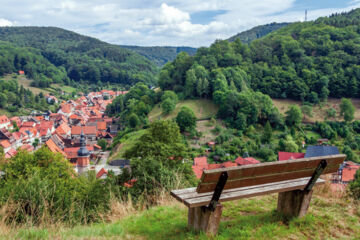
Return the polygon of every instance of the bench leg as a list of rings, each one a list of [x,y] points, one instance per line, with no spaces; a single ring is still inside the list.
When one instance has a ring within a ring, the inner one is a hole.
[[[219,225],[221,217],[222,211],[223,206],[221,204],[217,204],[215,211],[211,211],[205,207],[201,207],[189,208],[188,211],[188,228],[197,231],[202,231],[209,235],[216,235]]]
[[[278,203],[277,210],[286,216],[291,217],[302,217],[306,214],[309,207],[312,195],[312,190],[310,191],[295,190],[291,191],[279,193],[278,198]]]

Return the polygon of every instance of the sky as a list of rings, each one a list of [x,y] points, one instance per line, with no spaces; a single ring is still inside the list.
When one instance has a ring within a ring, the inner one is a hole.
[[[308,9],[308,20],[313,20],[321,16],[327,16],[333,13],[348,11],[355,8],[360,7],[360,0],[264,0],[260,1],[252,0],[174,0],[170,1],[148,0],[20,0],[0,0],[0,26],[53,26],[67,29],[114,44],[146,46],[190,46],[195,47],[208,46],[217,39],[226,39],[242,31],[247,30],[255,26],[275,22],[285,22],[304,21],[305,9]]]

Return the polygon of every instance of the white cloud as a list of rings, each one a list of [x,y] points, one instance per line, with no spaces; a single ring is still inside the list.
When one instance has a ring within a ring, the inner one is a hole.
[[[0,26],[3,26],[1,27],[6,26],[11,26],[14,24],[10,21],[2,18],[0,18]]]
[[[117,44],[142,45],[174,45],[205,46],[210,44],[217,38],[227,38],[239,32],[264,23],[298,21],[304,17],[304,11],[290,11],[296,0],[264,0],[260,1],[248,0],[156,0],[133,0],[129,1],[107,0],[24,0],[20,7],[12,0],[1,0],[0,17],[0,26],[19,25],[54,26],[76,31],[82,34],[93,36],[102,40]],[[313,11],[309,11],[308,15],[310,20],[336,12],[345,11],[360,6],[360,0],[352,0],[342,9],[332,9],[326,8]],[[191,15],[199,11],[216,11],[223,10],[224,14],[217,16],[207,23],[199,24],[193,22]]]

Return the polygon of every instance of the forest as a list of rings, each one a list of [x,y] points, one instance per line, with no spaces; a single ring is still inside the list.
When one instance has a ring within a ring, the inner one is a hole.
[[[148,47],[136,46],[124,45],[120,45],[120,47],[128,49],[134,51],[150,60],[150,61],[154,63],[158,66],[161,67],[165,64],[170,61],[173,61],[176,57],[178,53],[182,52],[186,52],[191,56],[195,54],[196,52],[196,48],[188,47],[182,47],[160,46],[154,46]]]
[[[66,73],[67,77],[59,80],[68,85],[74,82],[86,82],[96,84],[100,82],[107,83],[105,82],[127,85],[131,85],[137,82],[143,82],[150,85],[155,85],[155,75],[158,70],[155,65],[144,57],[134,52],[115,45],[109,44],[93,38],[84,36],[73,32],[53,27],[0,27],[0,40],[12,43],[14,47],[25,48],[29,48],[48,61],[47,65],[53,65],[61,71]],[[31,78],[32,77],[28,71],[24,72]],[[5,60],[0,58],[0,62],[6,61]],[[27,55],[26,51],[22,55]],[[26,60],[23,65],[26,65]]]
[[[242,43],[244,43],[248,44],[255,40],[263,37],[274,31],[275,31],[290,24],[290,23],[283,22],[285,23],[277,23],[275,22],[273,23],[257,26],[248,30],[241,32],[229,38],[228,41],[232,42],[239,38],[240,39]]]
[[[232,42],[217,40],[208,48],[199,48],[195,56],[191,57],[184,53],[179,54],[173,62],[165,65],[160,74],[159,83],[162,89],[171,90],[183,94],[185,98],[198,97],[203,97],[216,99],[228,90],[232,89],[240,91],[246,88],[250,88],[268,95],[273,98],[289,98],[311,103],[317,103],[331,97],[359,97],[359,82],[360,76],[359,59],[360,43],[359,39],[360,29],[359,24],[360,8],[347,13],[333,15],[329,17],[324,17],[312,22],[294,23],[286,26],[258,40],[253,41],[250,45],[245,45],[238,39]]]

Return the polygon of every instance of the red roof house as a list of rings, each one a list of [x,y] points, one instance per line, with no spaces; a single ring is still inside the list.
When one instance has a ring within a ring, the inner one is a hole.
[[[45,144],[50,150],[51,151],[54,153],[59,153],[66,157],[67,155],[64,151],[57,146],[54,141],[50,138]]]
[[[73,126],[71,129],[71,135],[81,135],[81,131],[85,132],[84,133],[84,135],[92,135],[96,136],[97,131],[96,130],[96,126]]]
[[[342,172],[341,181],[347,183],[353,181],[355,179],[355,175],[358,170],[360,169],[360,165],[358,165],[352,162],[348,161],[347,163],[346,161],[344,168],[343,166]]]
[[[101,121],[97,122],[97,130],[100,131],[106,131],[107,127],[107,125],[105,121]]]
[[[106,169],[102,168],[101,169],[96,175],[96,178],[101,178],[102,179],[106,177],[108,173],[108,171]]]
[[[194,158],[194,165],[197,166],[201,166],[206,167],[208,165],[207,161],[207,157],[205,156],[200,156],[202,157],[198,157]]]
[[[10,148],[10,150],[5,154],[5,158],[9,158],[14,157],[17,153],[17,152],[14,148]]]
[[[25,150],[29,152],[31,152],[35,149],[34,148],[32,145],[28,144],[25,144],[20,147],[21,150]]]
[[[235,159],[235,161],[238,165],[242,165],[257,164],[261,162],[251,157],[245,158],[239,157]]]
[[[278,160],[281,161],[297,159],[304,158],[305,154],[306,153],[300,153],[284,152],[278,152]]]

